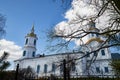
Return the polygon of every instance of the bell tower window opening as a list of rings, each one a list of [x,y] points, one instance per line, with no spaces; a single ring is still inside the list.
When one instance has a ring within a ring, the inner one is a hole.
[[[93,22],[91,26],[95,27],[95,23]]]
[[[96,37],[100,37],[99,36],[96,32]]]
[[[23,56],[27,55],[26,54],[26,51],[23,51]]]
[[[105,55],[105,51],[103,50],[101,50],[101,54],[104,56]]]
[[[34,45],[36,45],[36,40],[34,40]]]
[[[95,23],[92,19],[89,23],[90,27],[95,27],[96,24]]]
[[[32,55],[32,57],[35,57],[35,52],[33,52]]]
[[[91,36],[94,37],[94,35],[95,34],[91,33]]]
[[[28,39],[27,38],[25,44],[29,43],[28,42]]]

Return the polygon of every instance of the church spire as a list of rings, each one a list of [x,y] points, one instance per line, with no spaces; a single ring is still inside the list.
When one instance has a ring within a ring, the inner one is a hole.
[[[34,33],[34,23],[31,30],[31,33]]]
[[[35,33],[33,32],[35,32],[34,28],[34,24],[31,29],[30,33],[27,34],[27,36],[32,37],[37,37]]]
[[[89,25],[89,26],[95,28],[96,26],[95,25],[95,21],[91,19],[90,18]]]

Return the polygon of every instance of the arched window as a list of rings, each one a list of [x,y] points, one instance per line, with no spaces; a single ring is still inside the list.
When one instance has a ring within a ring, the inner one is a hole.
[[[29,43],[28,42],[28,39],[27,38],[25,44]]]
[[[96,67],[96,72],[99,73],[100,73],[100,67]]]
[[[60,73],[64,72],[63,71],[63,64],[60,64]]]
[[[108,67],[104,67],[105,73],[108,73],[109,71]]]
[[[27,55],[26,54],[26,51],[23,51],[23,56]]]
[[[34,45],[36,45],[36,40],[34,40]]]
[[[40,71],[40,65],[37,65],[37,71],[35,72],[39,73]]]
[[[53,62],[52,67],[52,72],[55,72],[56,66]]]
[[[47,73],[47,69],[48,65],[46,63],[44,66],[44,73]]]
[[[101,50],[101,54],[104,56],[105,55],[105,51],[103,50]]]
[[[72,62],[72,66],[71,70],[74,71],[76,70],[76,67],[74,62]]]
[[[32,55],[32,57],[35,57],[35,52],[33,52]]]

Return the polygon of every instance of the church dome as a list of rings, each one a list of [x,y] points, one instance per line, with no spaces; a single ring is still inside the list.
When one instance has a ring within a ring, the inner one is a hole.
[[[28,37],[36,37],[36,34],[35,34],[31,32],[32,33],[28,33],[27,36]]]
[[[37,37],[37,36],[34,32],[34,24],[33,26],[30,33],[28,33],[26,37]]]
[[[93,41],[96,41],[100,43],[105,42],[99,38],[92,38],[88,40],[85,44],[88,44]]]

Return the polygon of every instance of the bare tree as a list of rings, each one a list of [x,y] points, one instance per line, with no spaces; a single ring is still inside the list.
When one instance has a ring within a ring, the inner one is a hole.
[[[48,40],[56,40],[56,39],[61,43],[57,43],[57,46],[60,47],[62,46],[62,48],[64,47],[68,47],[69,43],[74,39],[80,39],[80,40],[88,35],[92,33],[95,34],[97,34],[101,36],[105,36],[106,38],[107,39],[103,42],[106,43],[110,42],[111,43],[107,45],[103,45],[97,50],[104,48],[116,46],[119,46],[120,44],[119,45],[120,41],[120,35],[119,37],[120,30],[119,26],[120,24],[119,17],[120,19],[120,15],[119,11],[120,12],[118,4],[120,4],[120,2],[117,0],[103,0],[105,1],[101,0],[89,0],[89,2],[85,2],[89,4],[87,5],[94,5],[97,10],[98,8],[96,15],[88,17],[85,16],[83,17],[80,15],[75,14],[77,15],[77,18],[71,21],[68,26],[72,25],[70,24],[75,24],[79,23],[79,24],[85,21],[89,21],[91,20],[95,21],[96,20],[101,16],[107,11],[107,13],[109,13],[110,20],[109,23],[110,25],[107,26],[106,24],[106,26],[103,30],[102,28],[100,32],[90,31],[88,31],[84,29],[83,28],[83,27],[79,29],[71,31],[69,34],[64,34],[67,33],[63,30],[58,29],[59,33],[58,32],[57,33],[55,29],[51,30],[48,34],[49,37]],[[90,25],[89,24],[88,22],[87,24],[83,25],[81,24],[80,26]],[[63,0],[64,3],[66,1],[67,3],[67,0]],[[58,49],[60,49],[59,47]]]
[[[48,34],[49,37],[48,40],[51,41],[55,40],[56,42],[57,43],[49,47],[53,48],[51,49],[53,50],[60,50],[64,48],[68,48],[70,43],[73,39],[78,39],[82,42],[83,42],[82,39],[83,38],[90,34],[96,34],[100,36],[105,36],[106,39],[103,41],[101,46],[97,49],[89,53],[92,53],[96,51],[97,52],[102,49],[104,48],[115,47],[119,46],[120,40],[120,27],[119,29],[120,21],[120,15],[119,11],[120,12],[118,4],[120,3],[118,0],[90,0],[88,4],[89,5],[94,5],[97,10],[98,8],[96,15],[88,17],[82,17],[81,15],[77,15],[77,18],[73,20],[70,22],[69,23],[70,25],[67,26],[69,26],[72,24],[76,24],[78,23],[80,24],[81,22],[81,25],[80,25],[82,28],[77,28],[77,30],[74,30],[69,33],[70,34],[65,34],[67,33],[63,30],[58,29],[60,28],[56,29],[60,32],[55,31],[57,30],[55,29],[51,30]],[[111,25],[104,27],[106,28],[99,30],[101,31],[89,31],[85,29],[83,29],[83,27],[81,26],[89,25],[89,23],[85,24],[86,25],[82,25],[82,23],[82,22],[86,21],[90,21],[90,20],[94,21],[96,20],[106,12],[106,10],[108,14],[109,13],[110,20],[109,23]],[[80,46],[84,46],[82,45],[84,44],[80,45]],[[86,44],[83,45],[86,46]],[[63,0],[65,1],[67,0]]]
[[[6,52],[4,52],[2,56],[0,58],[0,71],[1,71],[5,70],[9,65],[10,67],[10,63],[7,61],[6,60],[9,54]],[[1,13],[0,16],[0,38],[2,38],[5,33],[4,27],[5,29],[5,22],[6,20],[5,15],[4,17]]]
[[[65,73],[66,75],[67,80],[69,80],[72,75],[76,75],[76,65],[78,62],[74,60],[77,58],[79,58],[77,57],[81,55],[79,54],[75,53],[77,54],[70,53],[66,53],[62,55],[61,54],[61,59],[59,58],[57,58],[61,60],[58,61],[58,67],[60,70],[61,75],[63,76]],[[75,74],[70,74],[73,73]],[[65,70],[64,71],[64,69],[65,69]]]
[[[5,53],[0,57],[0,72],[6,69],[10,66],[10,63],[7,61],[6,60],[9,54],[7,52],[3,52]]]
[[[59,76],[63,77],[65,73],[68,80],[69,80],[71,76],[77,75],[75,74],[80,72],[75,71],[78,69],[76,69],[76,65],[81,61],[83,60],[76,61],[75,59],[78,58],[80,58],[78,57],[82,55],[78,53],[73,54],[75,53],[74,52],[70,53],[72,52],[66,52],[68,53],[64,53],[56,54],[53,58],[49,59],[52,60],[48,62],[48,64],[52,64],[52,68],[50,72],[49,73],[53,75],[51,76],[55,75],[53,76]],[[79,68],[78,66],[77,68]],[[53,63],[50,63],[51,62]]]
[[[118,59],[114,59],[116,60],[112,60],[112,62],[110,64],[112,67],[115,74],[115,75],[119,76],[120,74],[120,65],[119,67],[120,63],[120,60]]]
[[[31,79],[34,79],[36,76],[34,70],[30,67],[26,67],[28,68],[20,69],[19,68],[18,75],[18,80],[29,79],[27,80]]]
[[[96,60],[98,53],[101,49],[104,49],[112,47],[119,48],[120,46],[120,4],[119,6],[120,2],[119,0],[81,0],[82,1],[88,5],[86,6],[93,6],[96,11],[94,14],[95,15],[86,16],[82,16],[78,14],[76,14],[76,18],[72,19],[71,21],[67,20],[66,22],[68,23],[67,26],[71,26],[73,27],[69,27],[69,30],[66,30],[66,28],[63,29],[59,28],[59,25],[55,26],[55,28],[49,31],[48,34],[48,41],[50,41],[51,42],[49,47],[49,50],[54,51],[63,51],[67,50],[68,51],[71,46],[71,42],[76,41],[74,40],[79,40],[80,43],[78,48],[75,48],[76,52],[80,52],[85,54],[84,55],[78,58],[77,58],[73,60],[78,60],[84,57],[85,57],[90,54],[96,54],[94,55],[93,55],[88,65],[88,69],[95,60]],[[98,39],[99,45],[90,45],[90,43],[85,43],[83,38],[84,38],[91,34],[94,34],[98,36],[103,36],[104,38],[104,40],[102,40]],[[109,14],[106,16],[110,18],[109,19],[106,23],[110,24],[108,25],[103,25],[106,27],[100,28],[96,28],[93,30],[87,27],[88,26],[94,26],[96,21],[99,25],[99,22],[100,18],[104,16],[104,15]],[[62,0],[63,2],[64,3],[69,1],[69,0]],[[77,23],[78,25],[78,27],[73,28]],[[62,26],[65,27],[67,27],[66,26]],[[86,24],[83,24],[84,23]],[[70,1],[71,2],[71,0]]]
[[[5,29],[4,31],[6,19],[5,16],[4,17],[1,13],[0,15],[0,39],[5,33]]]

